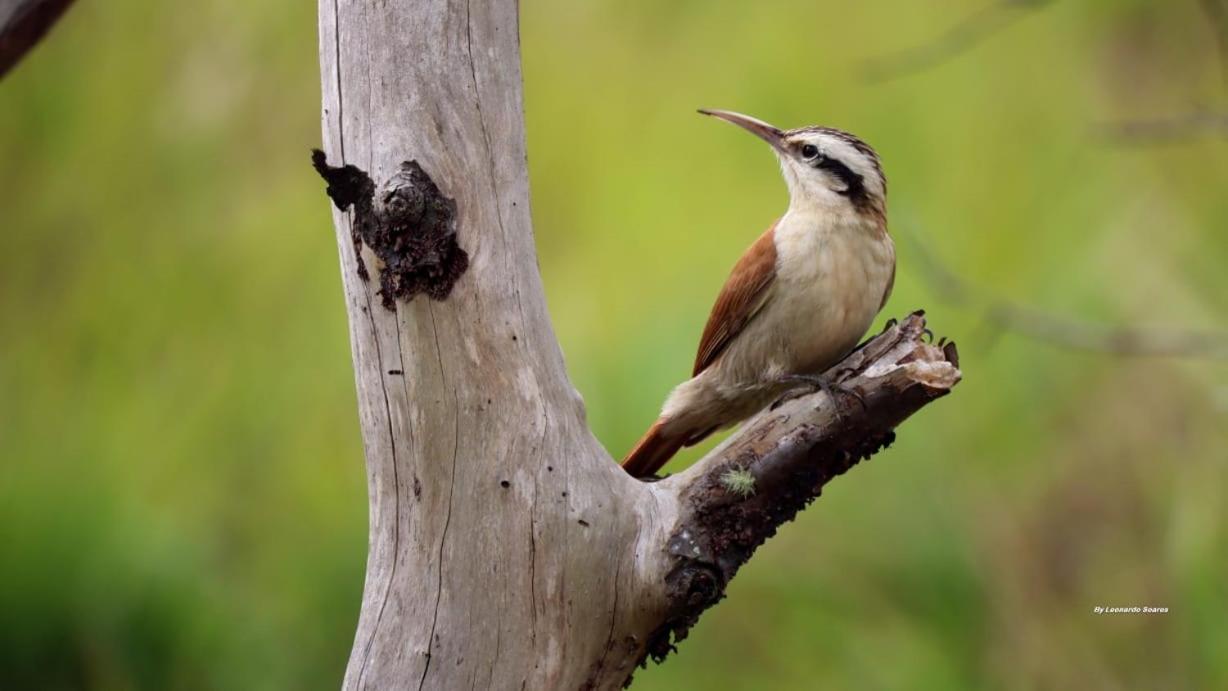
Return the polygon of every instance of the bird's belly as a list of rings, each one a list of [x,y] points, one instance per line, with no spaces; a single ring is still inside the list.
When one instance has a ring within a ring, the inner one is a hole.
[[[816,374],[827,369],[854,348],[870,327],[880,307],[894,268],[894,252],[886,236],[858,229],[824,236],[811,233],[804,241],[782,247],[778,279],[773,295],[774,309],[765,309],[750,343],[758,343],[762,358],[760,376],[770,377],[776,374]]]
[[[819,279],[807,290],[803,290],[785,317],[788,323],[781,326],[787,340],[783,345],[781,365],[799,373],[818,373],[828,368],[852,349],[869,328],[877,312],[885,285],[872,280],[851,285],[847,282],[832,286],[835,281]]]
[[[880,307],[894,269],[894,250],[884,232],[873,236],[864,228],[841,229],[842,233],[786,233],[782,243],[781,225],[777,227],[778,270],[768,302],[711,366],[696,377],[678,386],[667,400],[661,414],[679,428],[691,431],[730,424],[753,414],[790,387],[785,375],[819,374],[835,364],[854,347],[869,328]]]

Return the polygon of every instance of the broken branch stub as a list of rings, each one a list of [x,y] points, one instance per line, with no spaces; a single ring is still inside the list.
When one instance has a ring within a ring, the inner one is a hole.
[[[396,298],[408,301],[422,292],[436,301],[445,299],[458,279],[469,267],[468,255],[457,243],[456,221],[457,209],[455,201],[443,195],[432,179],[416,161],[403,162],[399,169],[378,191],[369,175],[354,165],[335,167],[328,165],[323,151],[313,150],[313,167],[328,184],[326,192],[340,211],[353,209],[354,217],[351,227],[351,238],[354,244],[358,274],[366,281],[369,275],[360,251],[364,243],[380,260],[380,291],[384,308],[394,311]]]

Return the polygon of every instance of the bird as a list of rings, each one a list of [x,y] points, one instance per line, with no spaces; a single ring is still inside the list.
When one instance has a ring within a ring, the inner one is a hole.
[[[683,447],[694,445],[718,430],[738,424],[801,385],[831,390],[820,375],[854,349],[890,296],[895,278],[895,249],[887,229],[886,180],[876,151],[858,137],[834,127],[812,126],[783,130],[751,116],[725,110],[699,109],[699,113],[737,125],[768,143],[778,160],[789,195],[788,209],[760,235],[735,263],[712,308],[701,336],[691,378],[677,385],[668,396],[657,419],[625,457],[621,466],[636,479],[653,476]]]

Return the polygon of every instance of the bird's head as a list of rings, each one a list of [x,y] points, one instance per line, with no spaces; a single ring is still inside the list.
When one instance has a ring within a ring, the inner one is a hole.
[[[779,159],[789,191],[791,208],[813,208],[845,210],[860,214],[872,214],[882,217],[885,213],[886,182],[876,152],[856,136],[834,128],[814,126],[783,130],[755,118],[730,111],[701,109],[700,113],[718,118],[739,126],[768,142]]]

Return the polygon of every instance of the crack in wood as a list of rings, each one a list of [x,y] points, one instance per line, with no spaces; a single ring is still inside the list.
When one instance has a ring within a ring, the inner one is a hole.
[[[392,554],[399,554],[401,535],[401,499],[396,440],[396,431],[394,427],[390,401],[386,384],[381,378],[380,384],[389,439],[394,492],[393,511],[394,529],[392,539]],[[358,688],[364,688],[367,665],[371,657],[371,652],[378,634],[396,575],[398,559],[393,558],[385,583],[380,605],[370,639],[365,647],[362,667],[359,674]],[[378,331],[374,317],[368,308],[365,313],[369,323],[376,356],[378,370],[383,370],[383,356],[378,335]],[[363,291],[369,307],[370,303],[370,294]]]

